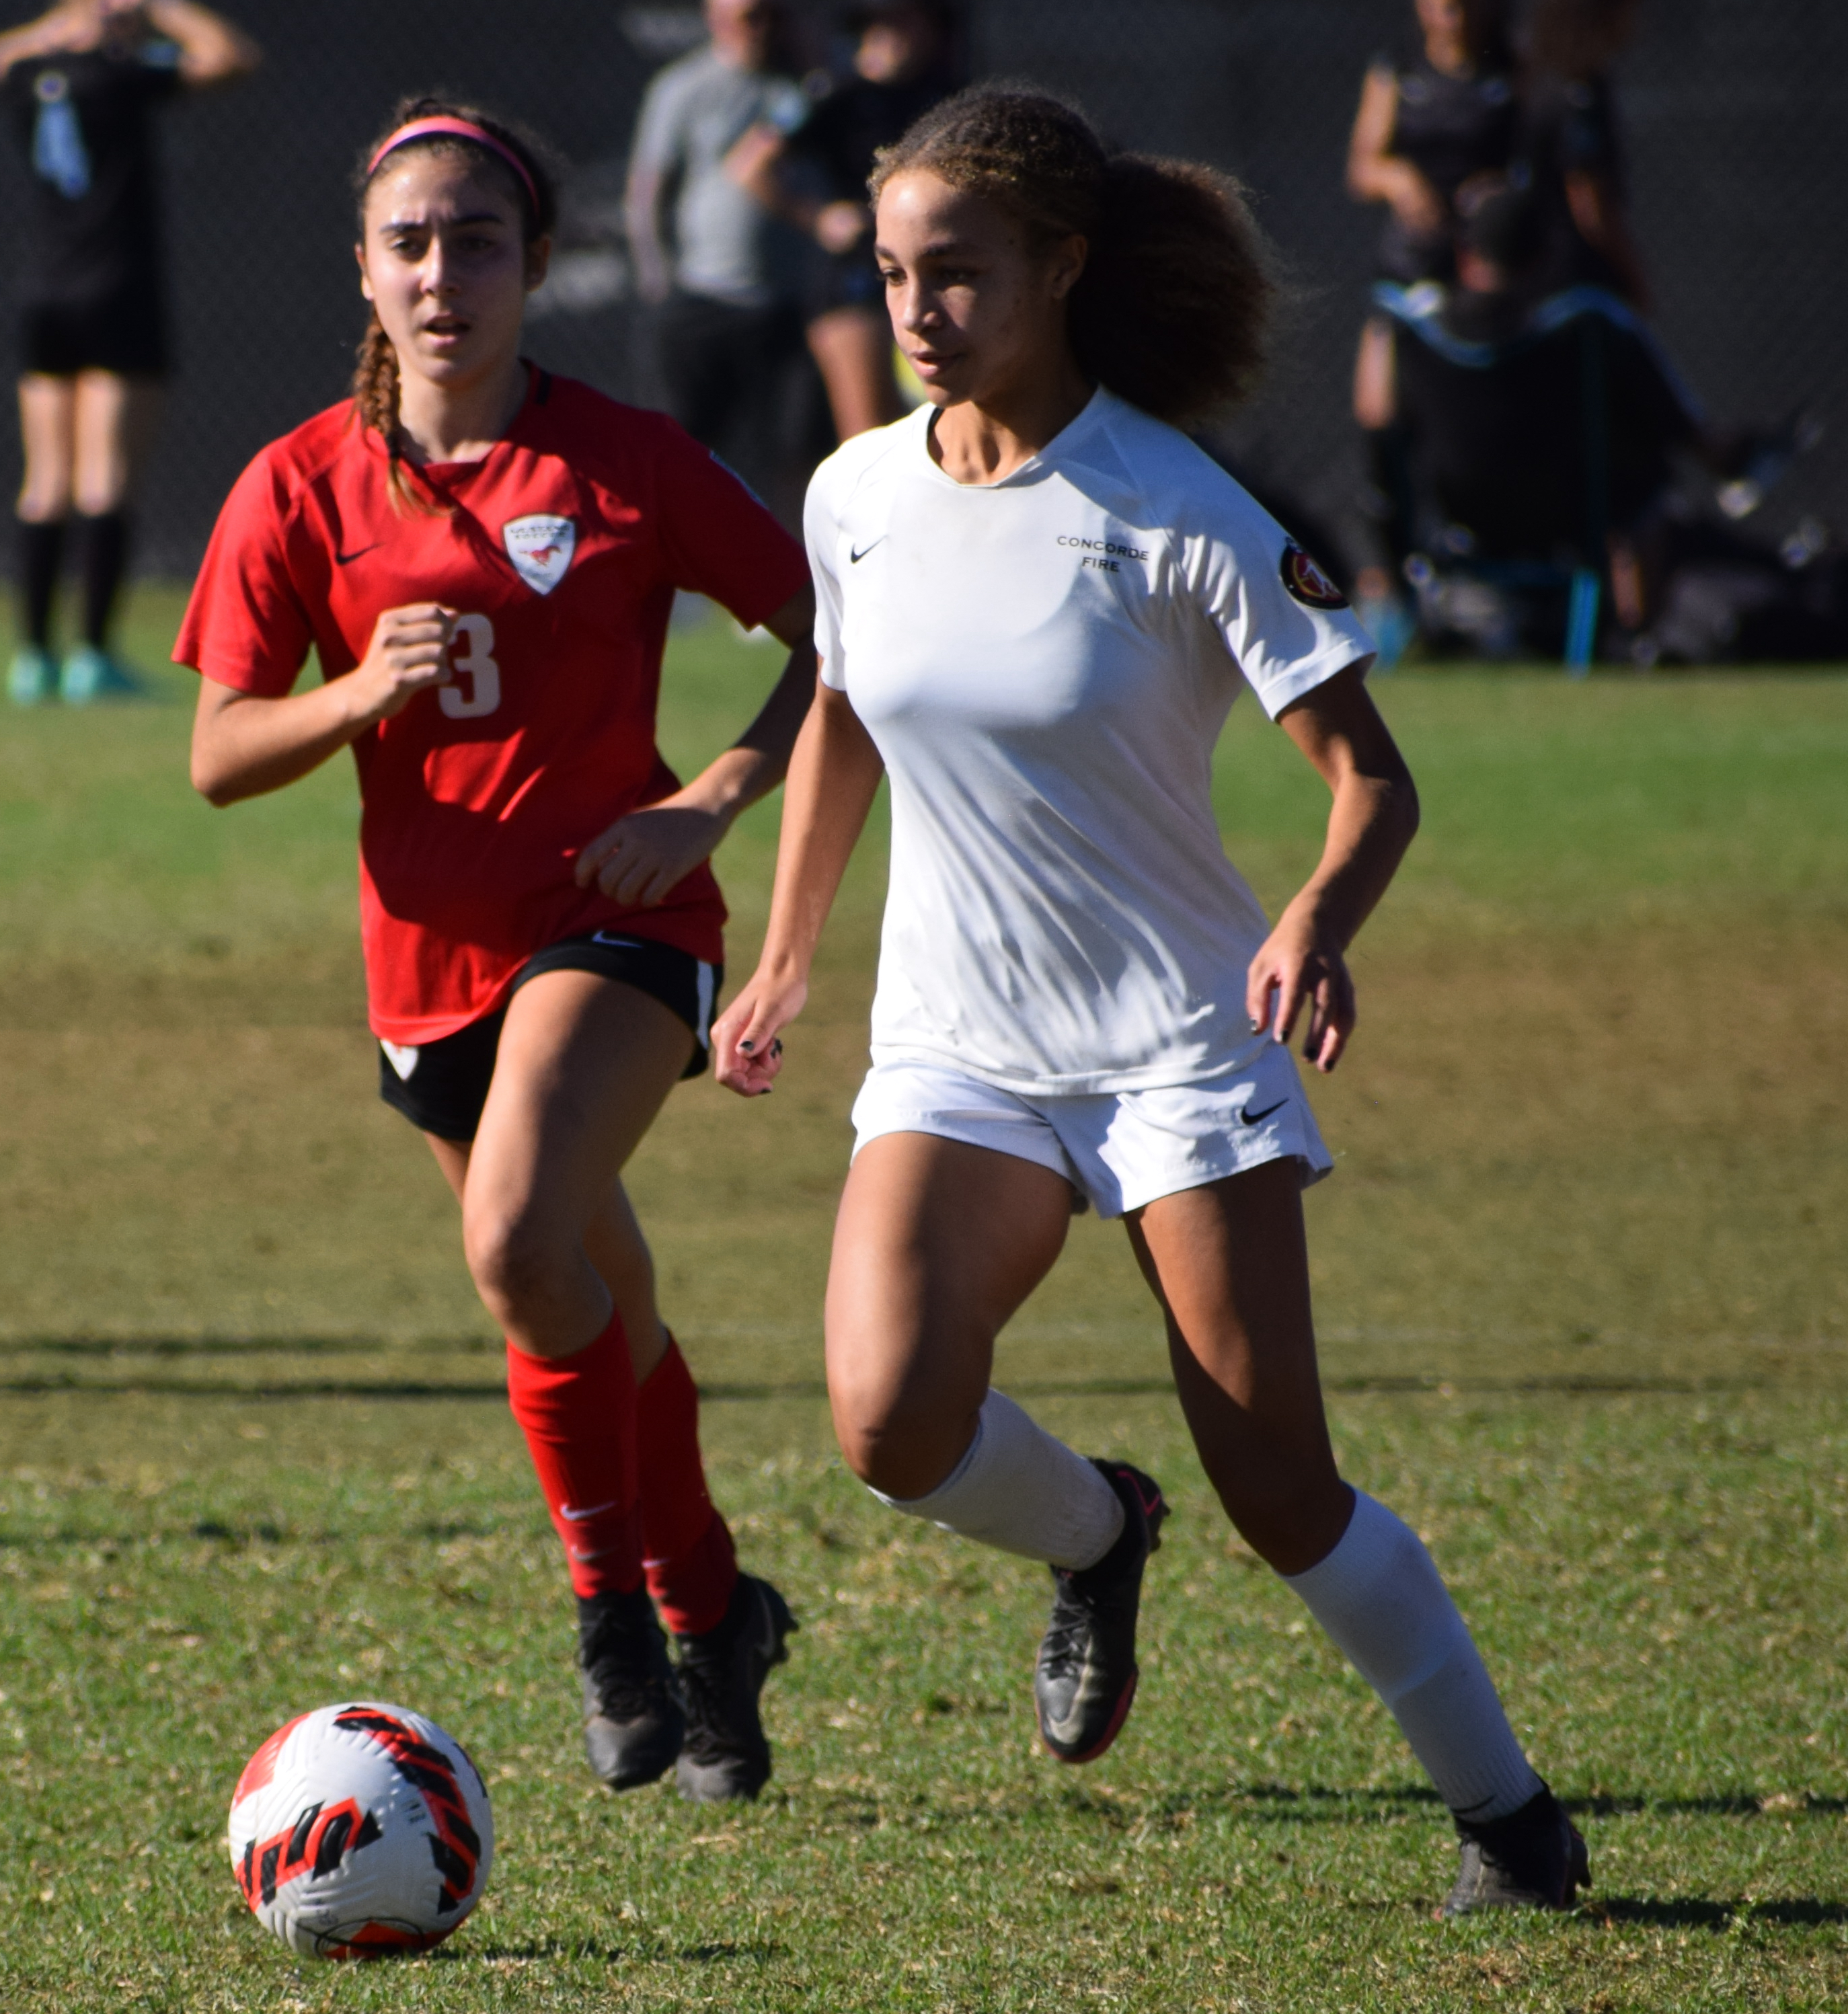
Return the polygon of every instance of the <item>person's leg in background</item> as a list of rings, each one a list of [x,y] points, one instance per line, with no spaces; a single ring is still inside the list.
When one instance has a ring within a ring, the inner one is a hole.
[[[836,435],[843,442],[859,433],[891,423],[902,416],[904,409],[892,366],[892,337],[889,317],[876,310],[854,305],[833,308],[808,322],[807,342],[826,384]]]
[[[82,579],[82,635],[65,656],[59,684],[66,703],[84,704],[135,690],[135,682],[109,650],[109,631],[127,569],[130,547],[129,506],[135,480],[152,439],[162,397],[159,383],[103,370],[88,370],[76,377],[73,417],[73,463],[71,488],[78,562]]]
[[[17,389],[25,472],[17,503],[18,641],[9,672],[8,690],[15,704],[32,704],[54,696],[56,684],[55,661],[51,655],[51,623],[73,486],[75,379],[34,371],[21,376]]]
[[[705,446],[722,453],[732,414],[733,371],[731,337],[732,319],[743,311],[704,296],[676,292],[657,308],[655,321],[657,367],[668,413],[691,435]]]
[[[1353,413],[1365,446],[1366,514],[1371,521],[1377,548],[1370,562],[1359,569],[1353,592],[1358,614],[1380,644],[1381,668],[1390,668],[1411,640],[1414,625],[1406,601],[1401,568],[1410,549],[1413,514],[1407,442],[1399,413],[1395,331],[1390,321],[1376,314],[1365,322],[1357,349],[1352,396]]]

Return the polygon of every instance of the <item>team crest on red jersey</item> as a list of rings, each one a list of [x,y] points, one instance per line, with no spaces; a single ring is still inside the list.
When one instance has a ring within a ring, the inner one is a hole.
[[[1279,565],[1283,583],[1291,597],[1308,607],[1326,610],[1343,609],[1349,606],[1348,600],[1332,579],[1303,548],[1292,541],[1285,545]]]
[[[533,514],[509,521],[503,527],[503,542],[510,561],[523,580],[539,594],[546,595],[564,579],[575,553],[576,532],[572,519],[546,514]]]

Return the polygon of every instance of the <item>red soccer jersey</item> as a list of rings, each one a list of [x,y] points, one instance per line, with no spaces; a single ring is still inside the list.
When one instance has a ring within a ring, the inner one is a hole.
[[[436,1041],[495,1009],[527,957],[565,937],[614,928],[718,961],[725,911],[711,869],[702,865],[654,908],[629,909],[572,880],[578,851],[616,819],[679,787],[656,747],[657,701],[667,626],[676,588],[706,593],[752,626],[789,601],[808,578],[804,554],[737,478],[664,416],[617,403],[581,384],[534,370],[526,402],[506,435],[480,463],[432,465],[418,472],[449,511],[429,516],[392,508],[383,443],[342,402],[263,450],[241,477],[221,511],[173,654],[216,682],[253,696],[286,696],[313,646],[329,679],[355,668],[383,611],[428,600],[458,611],[450,679],[360,736],[361,919],[372,1027],[385,1040],[412,1045]]]

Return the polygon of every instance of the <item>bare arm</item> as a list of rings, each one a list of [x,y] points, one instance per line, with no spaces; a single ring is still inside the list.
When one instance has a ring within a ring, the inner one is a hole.
[[[781,1066],[778,1031],[796,1017],[806,1002],[809,969],[829,910],[877,791],[884,765],[845,693],[819,683],[790,765],[770,919],[757,969],[714,1027],[713,1045],[718,1081],[743,1095],[759,1095],[770,1089]]]
[[[1368,71],[1351,138],[1347,170],[1347,185],[1351,194],[1363,202],[1387,202],[1409,230],[1422,235],[1434,235],[1445,227],[1445,205],[1424,175],[1410,163],[1391,151],[1397,119],[1399,92],[1396,78],[1390,70],[1377,66]]]
[[[661,228],[661,210],[665,192],[665,179],[658,170],[638,163],[632,167],[625,191],[625,215],[637,289],[644,301],[657,303],[665,299],[671,290],[671,264]]]
[[[763,625],[791,648],[779,683],[742,736],[689,783],[664,800],[625,815],[596,836],[581,851],[575,869],[578,886],[587,888],[594,880],[602,892],[628,905],[653,906],[716,849],[740,815],[782,782],[809,704],[815,681],[813,591],[805,586]]]
[[[788,185],[782,169],[787,148],[785,136],[769,124],[760,123],[750,127],[728,152],[724,163],[726,175],[766,210],[809,231],[819,205],[800,199]]]
[[[1623,293],[1635,305],[1647,313],[1651,304],[1640,254],[1621,206],[1607,177],[1579,170],[1566,176],[1567,202],[1575,227],[1586,242],[1604,256],[1618,278]]]
[[[1390,883],[1418,826],[1417,794],[1408,769],[1356,668],[1349,667],[1285,710],[1279,722],[1329,785],[1333,798],[1323,855],[1315,872],[1284,912],[1248,969],[1247,1005],[1253,1031],[1268,1027],[1277,1043],[1288,1042],[1303,1005],[1310,1008],[1304,1054],[1323,1073],[1334,1070],[1357,1022],[1354,991],[1344,954]]]
[[[58,6],[35,20],[0,34],[0,80],[16,63],[58,53],[66,48],[77,23],[65,9]]]
[[[258,44],[242,30],[195,0],[146,0],[143,15],[152,27],[179,45],[179,74],[190,88],[202,89],[230,81],[252,72],[262,62],[262,52]]]
[[[453,613],[435,604],[417,604],[381,614],[364,660],[352,672],[310,690],[279,698],[256,697],[202,678],[192,743],[191,774],[194,787],[218,808],[283,787],[310,772],[378,722],[402,711],[421,690],[445,680]]]
[[[872,216],[868,205],[850,200],[818,200],[799,189],[785,170],[789,147],[784,134],[765,123],[750,127],[727,155],[725,165],[727,175],[766,210],[811,235],[828,252],[841,254],[851,249],[872,228]]]

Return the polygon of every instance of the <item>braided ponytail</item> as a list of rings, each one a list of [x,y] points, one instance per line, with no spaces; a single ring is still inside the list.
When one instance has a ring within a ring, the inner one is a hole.
[[[440,508],[424,489],[414,487],[406,479],[399,427],[399,366],[396,351],[374,310],[359,346],[351,391],[359,423],[378,433],[386,447],[388,460],[388,489],[394,511],[411,511],[414,514],[436,514]]]
[[[522,177],[503,156],[463,135],[441,134],[413,138],[386,158],[392,163],[412,149],[462,156],[482,172],[504,183],[518,205],[525,241],[529,245],[555,229],[558,214],[558,176],[545,144],[525,130],[471,106],[426,95],[401,99],[376,141],[362,155],[353,181],[364,238],[365,199],[375,173],[383,171],[386,161],[372,166],[380,145],[413,120],[447,117],[478,126],[516,159],[525,172]],[[388,489],[393,511],[426,515],[445,514],[452,507],[434,498],[427,486],[414,483],[403,452],[399,403],[400,374],[398,356],[374,309],[358,347],[351,391],[357,423],[378,433],[386,448]]]

